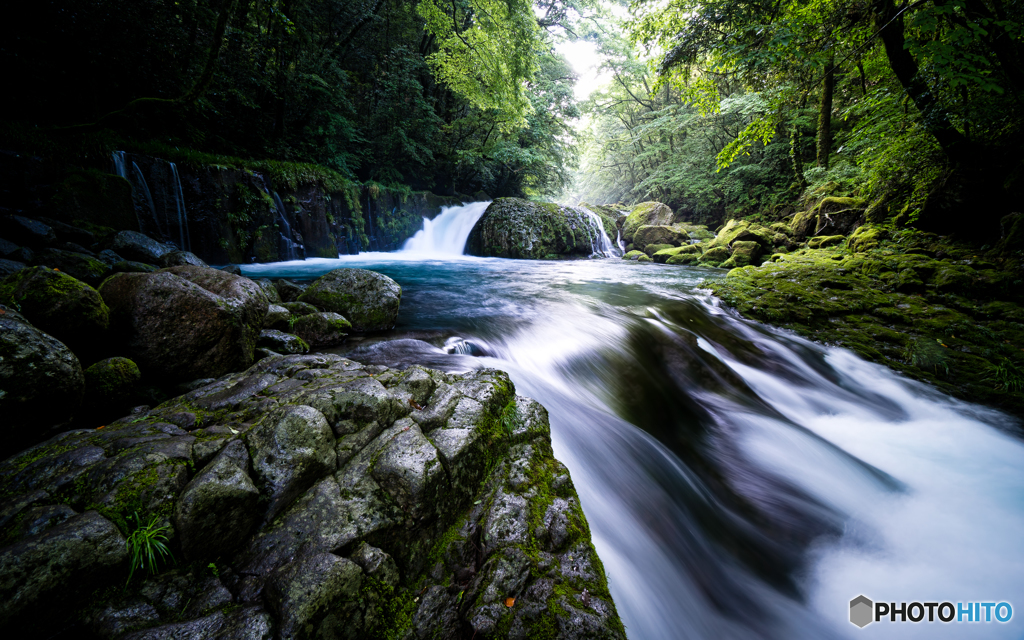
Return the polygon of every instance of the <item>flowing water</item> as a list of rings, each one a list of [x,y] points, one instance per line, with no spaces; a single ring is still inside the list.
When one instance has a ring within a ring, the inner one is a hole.
[[[704,279],[721,277],[724,271],[627,263],[615,258],[557,262],[478,259],[459,254],[483,206],[478,203],[444,212],[408,243],[404,251],[241,267],[249,276],[311,279],[339,266],[371,268],[397,279],[404,291],[397,329],[349,343],[342,351],[361,361],[393,365],[418,363],[455,372],[490,366],[509,371],[520,393],[539,399],[550,411],[554,452],[570,469],[630,639],[723,638],[1021,638],[1024,628],[1024,448],[1015,422],[1000,413],[949,398],[840,349],[828,348],[736,317],[698,287]],[[1018,610],[1008,623],[874,623],[860,630],[848,621],[850,599],[862,594],[877,602],[1009,602]]]

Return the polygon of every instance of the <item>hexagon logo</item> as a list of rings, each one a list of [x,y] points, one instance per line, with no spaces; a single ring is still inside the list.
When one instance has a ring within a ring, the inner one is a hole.
[[[873,614],[873,602],[865,596],[861,595],[850,601],[850,622],[860,628],[862,628],[872,622]]]

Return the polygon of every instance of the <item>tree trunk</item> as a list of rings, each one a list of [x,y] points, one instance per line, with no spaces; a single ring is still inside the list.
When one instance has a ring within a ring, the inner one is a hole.
[[[819,112],[816,142],[816,159],[818,167],[828,169],[832,142],[831,129],[831,116],[833,104],[833,96],[835,80],[834,71],[834,56],[832,56],[827,64],[819,107]]]
[[[236,0],[222,0],[221,10],[217,21],[204,71],[195,86],[178,100],[182,102],[193,102],[204,94],[211,83],[218,59],[228,22]]]

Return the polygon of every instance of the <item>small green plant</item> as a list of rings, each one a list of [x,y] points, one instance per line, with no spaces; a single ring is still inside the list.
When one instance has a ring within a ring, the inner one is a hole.
[[[158,562],[168,559],[173,560],[173,556],[165,543],[168,539],[166,533],[169,529],[169,525],[161,525],[158,516],[152,515],[144,525],[137,511],[128,520],[134,520],[135,528],[129,536],[126,543],[130,559],[130,570],[128,580],[129,584],[136,569],[144,569],[152,575],[156,573]]]
[[[910,342],[904,350],[903,355],[904,361],[923,370],[931,370],[936,374],[943,374],[948,375],[949,369],[945,352],[946,346],[937,339],[933,341],[925,338],[920,338]]]
[[[504,432],[507,436],[511,437],[518,428],[522,427],[523,421],[519,413],[517,406],[514,401],[508,404],[503,410],[500,421]]]
[[[1004,357],[999,365],[995,366],[993,372],[988,378],[995,380],[997,389],[1012,392],[1021,392],[1024,388],[1024,371],[1014,362],[1009,359]]]
[[[219,578],[219,570],[215,562],[210,562],[208,565],[208,570],[209,568],[213,576]]]

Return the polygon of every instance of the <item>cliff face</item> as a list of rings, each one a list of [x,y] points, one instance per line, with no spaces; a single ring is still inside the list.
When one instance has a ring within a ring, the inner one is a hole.
[[[414,366],[402,371],[359,364],[334,355],[268,357],[244,372],[228,375],[152,410],[134,414],[96,430],[71,431],[0,463],[0,625],[34,637],[62,628],[100,637],[339,637],[349,638],[458,637],[625,638],[568,471],[553,457],[546,411],[538,403],[517,394],[505,373],[489,369],[460,377]],[[132,563],[155,542],[164,543],[177,562]]]

